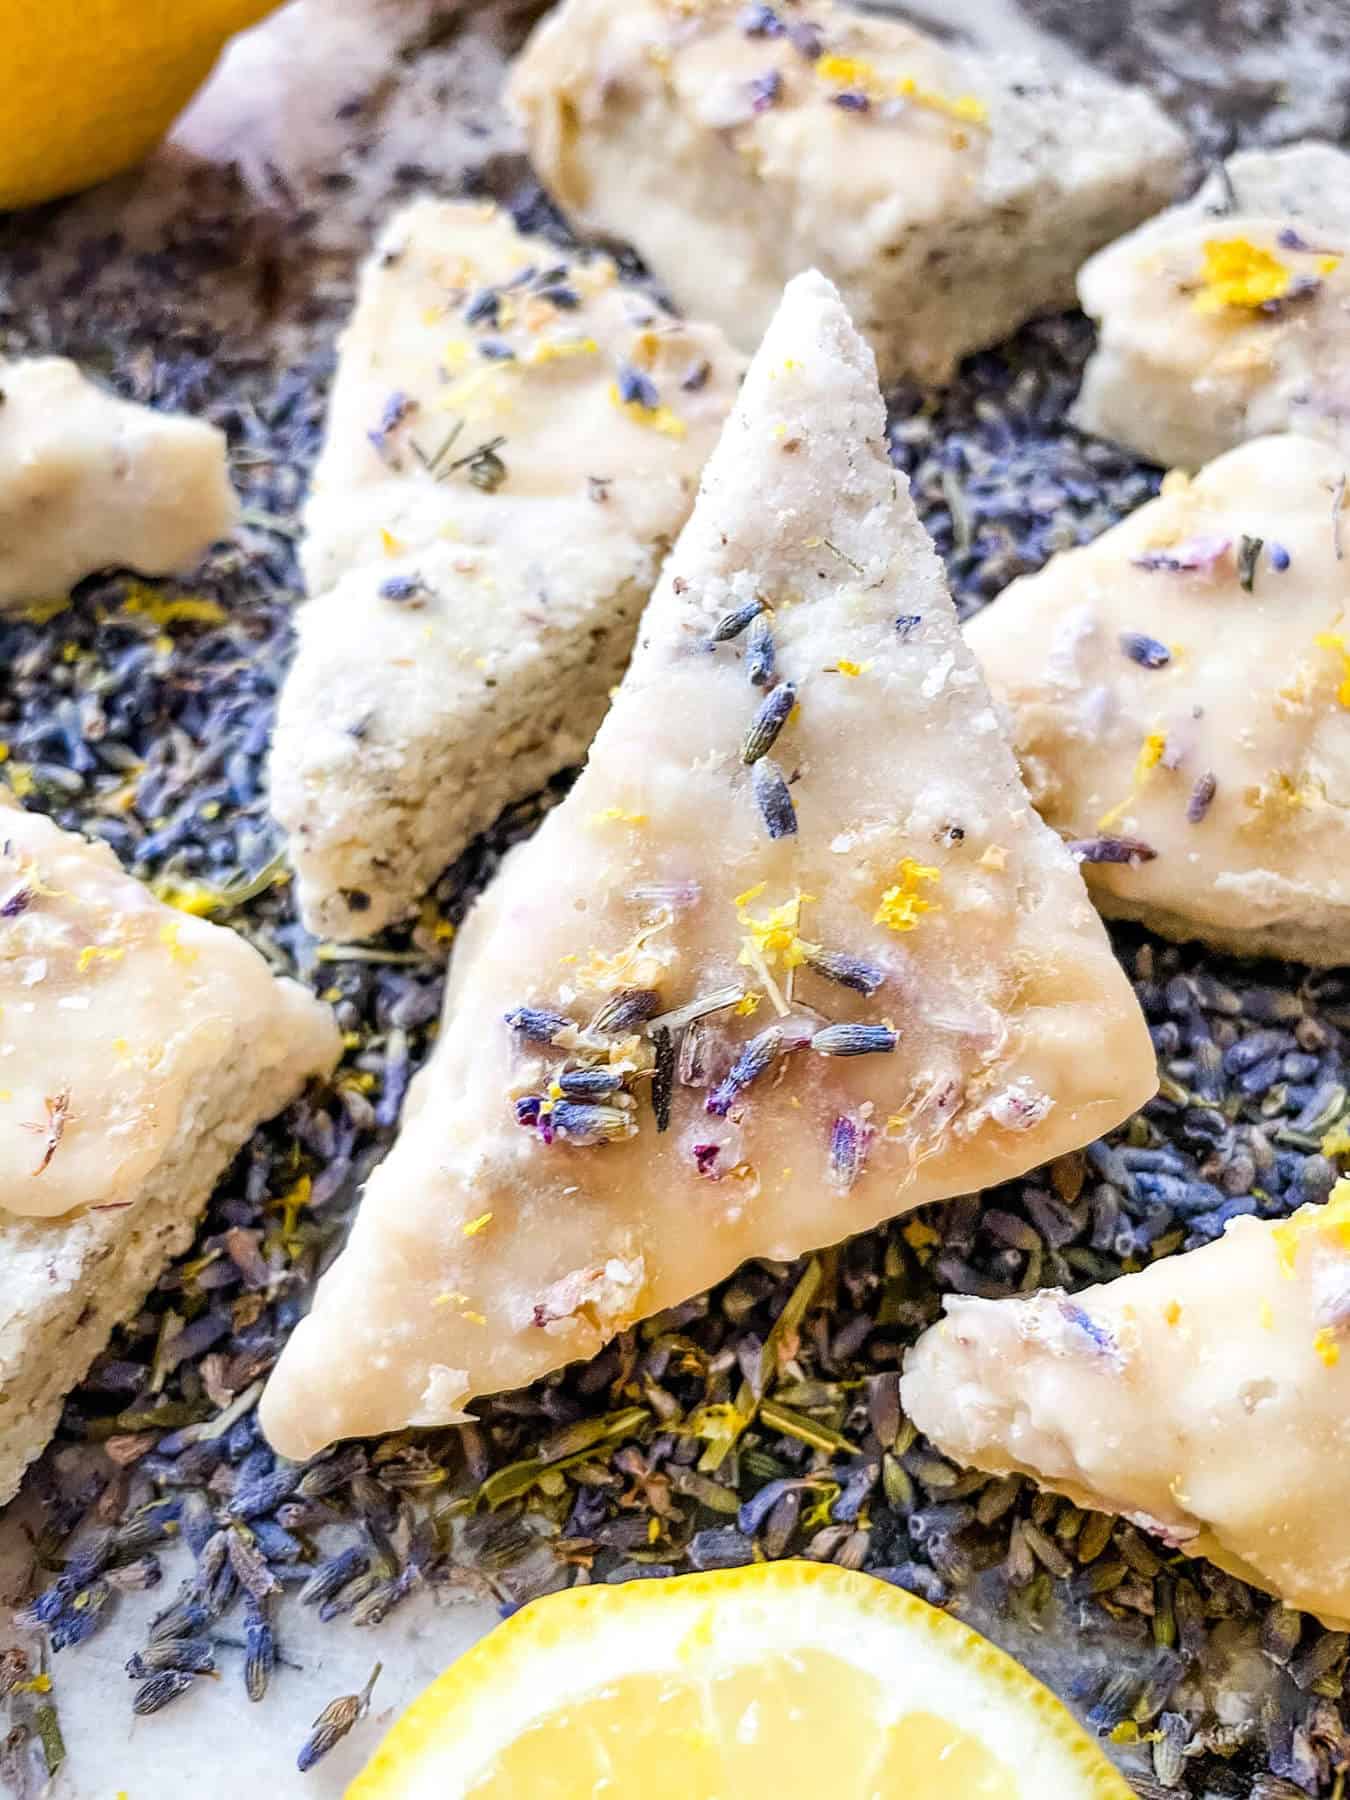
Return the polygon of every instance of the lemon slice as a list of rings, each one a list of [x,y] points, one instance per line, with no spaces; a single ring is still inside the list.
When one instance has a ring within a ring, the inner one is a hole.
[[[351,1800],[774,1800],[1131,1800],[1131,1790],[1062,1706],[1014,1661],[946,1614],[874,1578],[815,1563],[781,1562],[700,1575],[570,1590],[529,1605],[449,1669],[405,1712],[346,1795]]]

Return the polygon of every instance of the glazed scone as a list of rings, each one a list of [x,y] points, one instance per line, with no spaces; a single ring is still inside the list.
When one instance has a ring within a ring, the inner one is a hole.
[[[1158,464],[1194,468],[1254,436],[1292,429],[1350,444],[1350,220],[1350,154],[1329,144],[1309,142],[1280,149],[1238,152],[1192,197],[1095,255],[1080,271],[1078,287],[1081,306],[1098,324],[1099,338],[1072,415],[1081,429],[1116,441]]]
[[[594,1350],[632,1320],[693,1295],[752,1256],[788,1258],[926,1201],[1008,1178],[1110,1128],[1153,1093],[1157,1074],[1144,1022],[1068,854],[1035,817],[957,624],[938,560],[889,457],[874,362],[829,282],[811,273],[788,287],[642,623],[639,647],[576,787],[509,863],[477,916],[432,1060],[413,1085],[398,1142],[371,1180],[349,1243],[285,1351],[264,1398],[264,1428],[282,1453],[302,1456],[343,1435],[458,1421],[472,1396],[515,1386]]]
[[[312,599],[298,615],[299,647],[280,705],[271,764],[272,808],[289,833],[302,917],[314,932],[365,936],[412,910],[431,881],[508,804],[538,790],[555,772],[582,759],[628,657],[642,606],[684,518],[744,366],[715,329],[675,320],[640,290],[621,284],[609,257],[569,263],[553,244],[520,236],[507,216],[481,206],[422,201],[396,218],[372,258],[341,351],[325,442],[308,507],[302,559]]]
[[[1082,1506],[1123,1513],[1176,1548],[1209,1558],[1230,1572],[1341,1628],[1350,1627],[1350,1527],[1339,1479],[1350,1452],[1350,1245],[1350,1183],[1342,1181],[1327,1206],[1307,1207],[1280,1223],[1238,1217],[1217,1242],[1070,1296],[1056,1289],[1004,1301],[948,1296],[945,1316],[908,1354],[900,1395],[905,1413],[945,1454],[993,1473],[1023,1472]]]
[[[161,413],[119,398],[88,380],[72,362],[54,357],[0,362],[0,610],[64,597],[80,579],[106,568],[129,568],[151,576],[189,570],[212,543],[231,533],[239,510],[227,473],[225,437],[217,428],[186,416]]]
[[[1013,739],[1032,799],[1046,821],[1072,841],[1097,904],[1110,916],[1137,919],[1169,938],[1197,938],[1222,949],[1330,965],[1350,960],[1350,889],[1345,812],[1350,795],[1350,516],[1344,509],[1348,456],[1310,438],[1274,435],[1229,452],[1191,480],[1174,473],[1159,497],[1085,547],[1058,554],[1040,573],[1017,580],[966,629],[990,685],[1011,711]]]
[[[64,1395],[77,1384],[117,1323],[136,1311],[168,1259],[186,1247],[212,1187],[257,1125],[293,1100],[309,1077],[330,1070],[341,1048],[331,1013],[296,984],[274,978],[262,957],[237,934],[166,907],[120,867],[112,853],[0,798],[0,1284],[0,1502],[7,1500],[56,1427]]]
[[[747,6],[743,0],[565,0],[541,22],[514,69],[507,98],[524,127],[535,168],[560,204],[584,229],[631,242],[685,310],[716,322],[742,347],[753,350],[789,276],[815,265],[836,281],[879,360],[882,376],[946,382],[965,353],[1000,340],[1036,312],[1072,304],[1074,276],[1085,257],[1176,194],[1186,159],[1185,139],[1146,95],[1091,76],[1061,76],[1025,59],[960,54],[896,20],[868,17],[823,0]]]

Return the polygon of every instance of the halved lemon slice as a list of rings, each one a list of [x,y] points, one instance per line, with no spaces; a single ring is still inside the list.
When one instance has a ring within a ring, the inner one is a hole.
[[[1132,1800],[1129,1787],[1056,1699],[1007,1656],[950,1616],[874,1578],[826,1565],[796,1561],[622,1585],[574,1588],[528,1606],[450,1668],[404,1713],[347,1794],[347,1800],[770,1800],[1082,1800]]]

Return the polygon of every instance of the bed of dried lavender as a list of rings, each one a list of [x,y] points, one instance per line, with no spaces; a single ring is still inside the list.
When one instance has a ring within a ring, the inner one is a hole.
[[[30,1656],[64,1655],[99,1629],[121,1592],[160,1582],[159,1550],[186,1539],[197,1573],[164,1602],[130,1674],[128,1705],[156,1712],[216,1666],[261,1699],[292,1607],[370,1630],[421,1583],[470,1584],[510,1607],[549,1588],[802,1554],[871,1570],[975,1619],[1061,1689],[1120,1750],[1141,1795],[1340,1796],[1350,1745],[1340,1701],[1348,1640],[1120,1524],[1009,1481],[962,1473],[917,1439],[898,1411],[897,1373],[905,1345],[937,1315],[944,1290],[1000,1296],[1052,1281],[1074,1288],[1212,1238],[1234,1213],[1278,1214],[1327,1193],[1335,1174],[1319,1143],[1347,1106],[1350,978],[1219,962],[1123,932],[1116,939],[1152,1023],[1163,1075],[1161,1096],[1114,1138],[1000,1191],[943,1205],[792,1267],[750,1265],[717,1290],[628,1333],[591,1364],[484,1407],[480,1426],[347,1446],[302,1467],[278,1461],[259,1439],[253,1409],[260,1386],[388,1137],[437,1015],[445,936],[512,840],[530,830],[547,798],[516,810],[447,873],[417,928],[360,950],[316,943],[295,924],[262,791],[263,754],[290,642],[296,508],[321,431],[335,326],[350,296],[341,258],[292,292],[309,222],[296,213],[282,242],[211,176],[152,253],[92,233],[56,268],[43,256],[50,218],[15,219],[0,234],[0,348],[68,351],[134,397],[205,413],[228,429],[249,527],[190,590],[220,607],[175,608],[174,591],[101,580],[47,622],[0,625],[0,728],[10,776],[30,804],[104,837],[136,872],[178,889],[212,890],[222,917],[335,1003],[350,1049],[337,1079],[259,1134],[216,1195],[196,1241],[69,1401],[60,1442],[101,1446],[74,1476],[49,1458],[34,1471],[47,1528],[36,1547]],[[893,442],[967,609],[1064,545],[1089,538],[1153,492],[1157,476],[1061,424],[1090,340],[1082,320],[1036,324],[1005,351],[976,358],[943,404],[897,395]],[[62,1756],[56,1707],[15,1647],[0,1662],[11,1715],[0,1775],[24,1793]],[[356,1714],[349,1701],[300,1749],[303,1768]]]

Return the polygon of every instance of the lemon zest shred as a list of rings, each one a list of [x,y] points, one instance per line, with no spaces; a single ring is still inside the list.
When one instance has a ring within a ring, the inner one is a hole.
[[[619,822],[640,827],[648,822],[648,815],[641,812],[627,811],[617,806],[611,806],[589,815],[588,822],[592,827],[614,822]]]
[[[836,672],[847,677],[856,678],[861,676],[870,671],[874,664],[872,658],[861,663],[845,658],[838,658],[834,666]]]
[[[677,440],[686,437],[687,428],[684,420],[667,405],[662,404],[654,408],[644,407],[638,400],[624,401],[617,383],[611,383],[609,391],[611,403],[620,412],[638,424]]]
[[[1282,298],[1289,290],[1295,278],[1294,271],[1268,251],[1242,237],[1206,240],[1203,247],[1204,260],[1193,304],[1195,310],[1205,314],[1220,314],[1229,308],[1259,309],[1268,302]]]
[[[1319,1206],[1305,1206],[1273,1228],[1272,1238],[1277,1250],[1281,1273],[1288,1279],[1293,1277],[1299,1248],[1306,1237],[1316,1237],[1345,1251],[1350,1251],[1350,1179],[1343,1177],[1337,1181],[1327,1201]]]
[[[88,944],[81,948],[77,961],[77,973],[85,974],[93,964],[99,961],[115,962],[121,960],[125,955],[125,946],[108,947],[92,944]]]
[[[1329,1368],[1335,1367],[1340,1360],[1341,1350],[1334,1331],[1328,1327],[1322,1327],[1317,1332],[1313,1340],[1313,1350],[1324,1365]]]
[[[923,914],[940,909],[936,902],[923,898],[919,890],[919,883],[938,883],[942,872],[936,867],[922,865],[907,856],[898,864],[896,883],[883,892],[872,922],[885,925],[895,932],[906,932],[916,928]]]
[[[1131,781],[1130,791],[1121,802],[1100,817],[1097,823],[1098,831],[1107,830],[1122,818],[1137,798],[1153,769],[1157,767],[1165,753],[1167,740],[1164,732],[1155,729],[1146,734],[1137,757]]]
[[[463,1237],[470,1238],[476,1236],[484,1230],[493,1219],[493,1213],[488,1211],[467,1222],[462,1228]]]
[[[1336,632],[1323,632],[1316,635],[1314,641],[1317,647],[1339,655],[1341,662],[1341,678],[1337,691],[1337,701],[1342,708],[1350,709],[1350,652],[1347,648],[1344,635]]]
[[[173,597],[166,596],[145,584],[134,583],[124,599],[121,608],[122,613],[143,617],[159,627],[184,622],[207,624],[219,624],[227,621],[228,613],[218,602],[204,597],[183,596]]]
[[[169,921],[162,925],[159,932],[159,940],[169,951],[173,961],[188,964],[197,961],[198,951],[182,944],[179,937],[180,927],[176,921]]]

